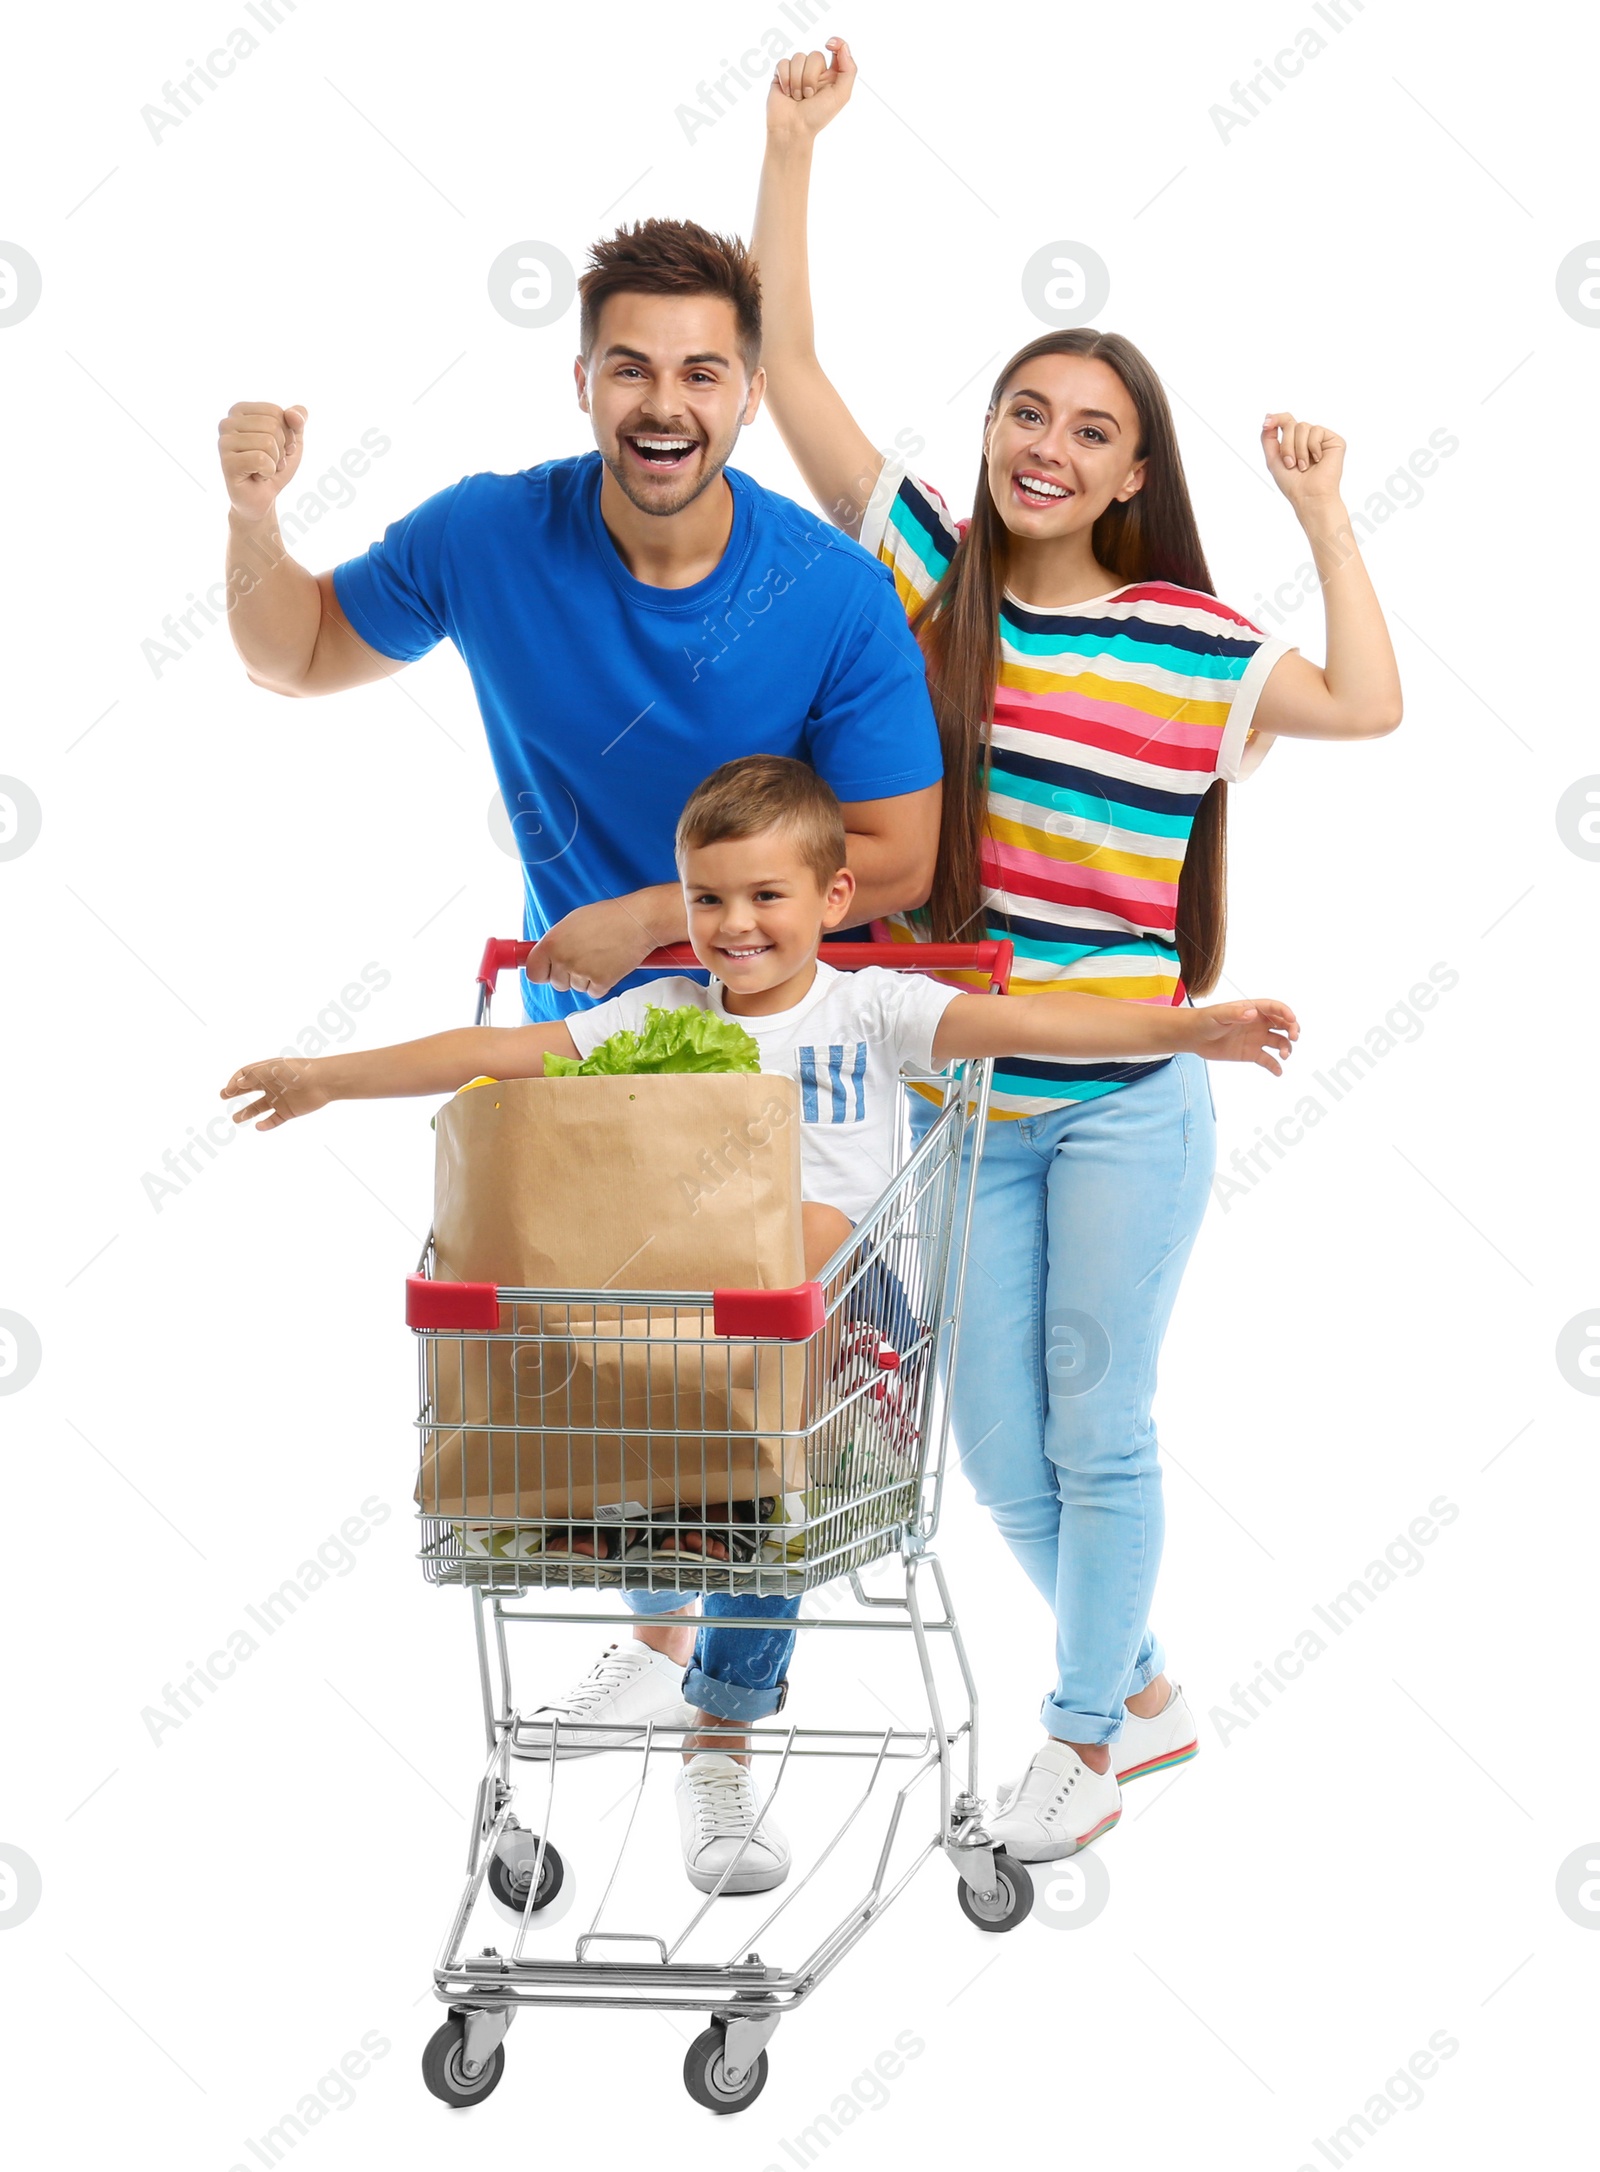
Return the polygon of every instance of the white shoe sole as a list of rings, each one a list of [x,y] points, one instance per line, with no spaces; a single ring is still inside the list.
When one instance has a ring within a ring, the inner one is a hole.
[[[1198,1754],[1199,1744],[1197,1738],[1187,1743],[1140,1763],[1118,1771],[1116,1776],[1120,1785],[1125,1785],[1130,1780],[1145,1777],[1192,1759]]]
[[[996,1847],[1018,1862],[1029,1863],[1047,1862],[1067,1858],[1086,1848],[1112,1829],[1120,1821],[1121,1809],[1120,1803],[1116,1809],[1085,1834],[1028,1852],[1002,1840],[995,1843]]]

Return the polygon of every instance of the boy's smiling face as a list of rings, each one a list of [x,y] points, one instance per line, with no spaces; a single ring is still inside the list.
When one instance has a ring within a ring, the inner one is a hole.
[[[699,960],[726,988],[726,1006],[732,1014],[758,1015],[785,1010],[803,998],[814,976],[815,954],[824,936],[844,923],[855,893],[854,878],[842,867],[824,885],[802,854],[797,839],[781,828],[687,849],[681,864],[690,942]]]

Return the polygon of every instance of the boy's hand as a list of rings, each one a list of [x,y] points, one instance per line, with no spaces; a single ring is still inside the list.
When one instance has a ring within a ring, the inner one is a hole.
[[[1300,1030],[1295,1015],[1288,1005],[1275,999],[1250,999],[1238,1002],[1197,1007],[1189,1014],[1194,1033],[1193,1050],[1208,1060],[1251,1062],[1282,1076],[1280,1058],[1287,1059]]]
[[[257,1092],[262,1098],[230,1114],[235,1124],[261,1118],[254,1128],[264,1131],[319,1109],[333,1097],[324,1081],[325,1069],[322,1060],[280,1057],[249,1064],[238,1070],[221,1090],[221,1098],[228,1099]]]
[[[768,135],[796,139],[811,139],[837,115],[849,101],[857,70],[847,44],[841,37],[828,38],[825,52],[799,53],[777,62],[767,104]]]

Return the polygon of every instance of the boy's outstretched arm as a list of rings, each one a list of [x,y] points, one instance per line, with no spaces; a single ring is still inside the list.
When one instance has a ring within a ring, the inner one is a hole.
[[[1194,1007],[1145,1004],[1063,990],[1028,996],[960,995],[945,1008],[935,1035],[933,1053],[936,1065],[956,1058],[1013,1055],[1045,1059],[1141,1060],[1190,1051],[1211,1060],[1253,1062],[1278,1075],[1300,1030],[1290,1006],[1272,998]]]
[[[321,1058],[277,1057],[242,1066],[221,1089],[221,1099],[253,1094],[261,1097],[231,1113],[235,1124],[258,1119],[254,1128],[265,1131],[336,1100],[452,1093],[474,1077],[516,1078],[542,1075],[545,1052],[576,1058],[579,1052],[567,1026],[558,1021],[512,1028],[485,1026],[459,1029],[373,1051],[354,1051]]]

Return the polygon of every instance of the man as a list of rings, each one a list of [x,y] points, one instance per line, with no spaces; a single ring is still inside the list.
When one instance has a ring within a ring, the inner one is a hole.
[[[504,800],[523,856],[529,955],[523,1001],[531,1019],[561,1018],[635,982],[642,957],[687,935],[682,890],[674,878],[673,822],[693,788],[724,761],[766,752],[809,761],[842,801],[859,921],[920,903],[930,890],[938,835],[941,763],[921,662],[887,571],[842,535],[725,464],[762,400],[759,281],[743,246],[685,222],[655,220],[596,244],[582,281],[576,386],[597,450],[507,475],[470,475],[398,520],[365,555],[315,577],[289,557],[277,528],[275,501],[300,466],[306,410],[238,403],[220,425],[220,457],[231,500],[228,565],[232,636],[254,683],[286,696],[326,694],[388,676],[450,637],[469,667]],[[626,1727],[687,1720],[684,1685],[701,1711],[730,1720],[758,1720],[781,1707],[787,1683],[749,1683],[750,1666],[722,1665],[729,1646],[772,1641],[723,1631],[696,1647],[694,1626],[678,1618],[639,1626],[632,1647],[612,1648],[553,1713]],[[708,1805],[694,1868],[702,1877],[741,1845],[720,1805]],[[780,1881],[788,1856],[777,1835],[746,1850],[739,1877]],[[771,1613],[770,1603],[711,1594],[709,1616]],[[549,1728],[528,1725],[519,1754],[548,1755]]]

